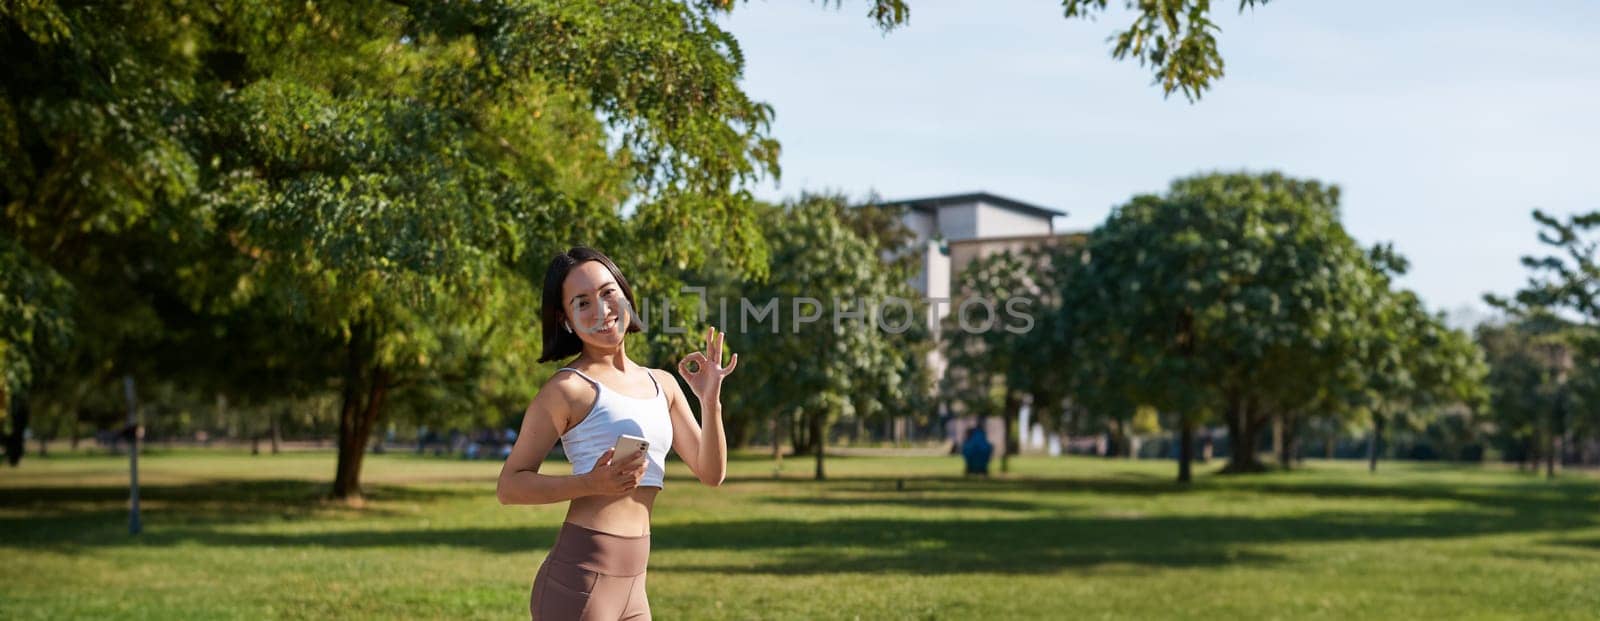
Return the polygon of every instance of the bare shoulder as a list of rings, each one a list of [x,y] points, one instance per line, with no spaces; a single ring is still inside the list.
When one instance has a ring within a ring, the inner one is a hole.
[[[592,392],[592,387],[587,380],[574,371],[558,371],[545,381],[541,389],[541,393],[547,390],[554,390],[562,394],[581,392],[584,388]]]
[[[530,410],[541,409],[548,411],[559,420],[563,420],[574,411],[579,411],[595,398],[595,389],[591,384],[576,373],[566,372],[557,372],[542,385],[530,406]]]
[[[670,372],[666,370],[646,367],[661,387],[664,393],[670,397],[682,397],[681,389],[674,375]]]

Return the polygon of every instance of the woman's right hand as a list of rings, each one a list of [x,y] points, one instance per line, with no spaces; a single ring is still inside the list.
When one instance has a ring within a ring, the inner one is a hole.
[[[591,470],[585,475],[588,479],[588,486],[593,495],[612,496],[628,493],[639,485],[646,468],[645,451],[637,451],[631,456],[613,462],[615,447],[608,449],[600,456]]]

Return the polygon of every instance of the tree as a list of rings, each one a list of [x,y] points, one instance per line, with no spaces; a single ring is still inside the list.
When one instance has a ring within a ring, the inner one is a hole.
[[[9,395],[33,380],[44,342],[73,343],[72,365],[53,373],[56,388],[100,384],[109,376],[157,373],[144,358],[167,347],[168,332],[207,324],[259,335],[247,322],[306,327],[337,346],[313,354],[339,369],[341,452],[333,495],[359,495],[360,450],[397,388],[462,381],[473,369],[494,386],[494,368],[445,351],[455,343],[505,344],[533,322],[512,318],[526,307],[521,284],[544,258],[573,241],[631,249],[642,291],[676,292],[678,275],[726,250],[744,276],[759,276],[766,263],[746,182],[777,172],[777,142],[768,135],[772,111],[738,89],[743,53],[714,18],[735,4],[724,0],[575,3],[518,2],[347,4],[153,1],[102,6],[46,2],[7,5],[0,14],[0,40],[8,70],[0,82],[0,200],[8,215],[0,231],[0,266],[7,270],[0,307],[27,298],[32,326],[8,321],[2,336]],[[1196,98],[1222,71],[1205,2],[1137,6],[1138,20],[1120,35],[1112,55],[1152,65],[1165,91]],[[906,24],[910,13],[904,0],[875,0],[870,15],[886,29]],[[1106,0],[1071,0],[1063,5],[1069,19],[1106,11]],[[24,298],[26,283],[47,283],[61,295]],[[485,310],[511,320],[473,322]]]
[[[1338,188],[1273,174],[1205,174],[1175,181],[1166,196],[1140,196],[1115,209],[1107,221],[1091,233],[1086,262],[1066,284],[1061,313],[1078,350],[1096,352],[1096,360],[1080,364],[1073,390],[1080,405],[1131,413],[1142,404],[1176,414],[1180,430],[1180,481],[1188,481],[1194,429],[1202,412],[1215,411],[1225,419],[1234,449],[1226,472],[1260,471],[1255,449],[1260,430],[1274,410],[1312,402],[1315,388],[1330,380],[1329,364],[1284,364],[1302,358],[1327,358],[1333,355],[1325,343],[1338,337],[1335,326],[1352,315],[1359,300],[1347,290],[1351,275],[1363,269],[1361,251],[1338,222]],[[1301,387],[1301,392],[1263,389],[1274,386]]]
[[[897,421],[908,419],[916,423],[924,423],[937,417],[937,398],[935,382],[928,360],[935,346],[930,326],[924,321],[908,321],[904,330],[885,330],[882,337],[889,341],[888,347],[897,353],[906,372],[890,383],[874,381],[889,378],[883,374],[867,375],[856,387],[854,409],[859,428],[869,423],[882,422],[885,426],[884,438],[893,438],[892,426]],[[884,263],[882,268],[890,282],[891,295],[908,300],[916,300],[917,294],[909,285],[920,270],[922,256],[912,245],[916,235],[905,223],[904,217],[909,210],[907,206],[882,204],[875,195],[862,204],[839,211],[843,223],[859,237],[872,245]],[[889,312],[896,328],[900,327],[901,319],[909,319],[904,309],[883,309]]]
[[[68,350],[71,331],[69,320],[72,292],[70,286],[58,273],[39,263],[10,240],[0,238],[0,300],[0,393],[8,397],[0,400],[0,406],[5,406],[11,396],[33,384],[33,362]]]
[[[192,49],[182,44],[199,28],[180,16],[186,9],[173,4],[87,6],[40,2],[6,5],[0,12],[0,45],[7,71],[0,72],[0,203],[6,216],[0,223],[0,333],[5,380],[11,392],[40,401],[32,409],[41,414],[63,410],[50,402],[64,393],[80,398],[110,377],[148,372],[140,362],[162,335],[160,304],[184,291],[206,268],[198,263],[203,216],[193,211],[199,165],[177,129],[201,68]],[[74,419],[78,403],[69,403]]]
[[[1568,372],[1568,380],[1562,385],[1568,399],[1562,404],[1566,407],[1560,420],[1572,445],[1581,447],[1580,439],[1587,438],[1591,443],[1600,436],[1600,338],[1592,331],[1579,330],[1574,336],[1571,350],[1572,364]],[[1579,448],[1576,458],[1592,464],[1595,456]],[[1547,459],[1547,472],[1551,464]]]
[[[333,495],[358,498],[362,451],[393,390],[411,383],[433,383],[508,352],[474,346],[533,342],[534,321],[516,318],[535,306],[530,281],[548,256],[573,240],[630,249],[640,264],[686,265],[705,260],[712,241],[735,251],[747,268],[763,256],[748,213],[750,203],[730,188],[773,167],[774,145],[763,133],[771,112],[736,89],[740,63],[721,31],[701,14],[674,2],[649,2],[607,6],[498,3],[286,9],[315,26],[282,34],[272,22],[216,21],[244,65],[217,115],[249,121],[219,124],[205,142],[232,145],[220,153],[214,201],[244,252],[258,259],[249,276],[259,300],[342,340],[340,455]],[[446,355],[448,343],[466,343],[467,357]],[[433,363],[454,359],[465,366],[441,371]],[[637,200],[632,217],[623,220],[624,199]],[[608,152],[608,131],[621,146]]]
[[[1477,328],[1477,341],[1486,355],[1490,371],[1486,379],[1491,393],[1489,413],[1497,440],[1506,457],[1517,460],[1519,467],[1537,466],[1537,456],[1548,449],[1540,444],[1552,413],[1558,409],[1555,400],[1560,395],[1556,370],[1548,353],[1551,346],[1559,344],[1571,328],[1570,324],[1549,313],[1535,313],[1498,324],[1484,324]]]
[[[1009,472],[1010,457],[1020,451],[1018,420],[1025,399],[1037,405],[1045,420],[1058,417],[1064,395],[1058,372],[1068,360],[1067,352],[1038,319],[1056,313],[1056,274],[1069,269],[1082,246],[1082,237],[1071,235],[1022,252],[1003,251],[973,259],[957,277],[951,310],[942,327],[943,345],[949,365],[944,386],[947,400],[982,419],[996,413],[1005,421],[1001,472]]]
[[[359,449],[406,366],[425,360],[441,335],[472,324],[464,319],[498,300],[502,318],[528,307],[512,298],[531,266],[572,240],[633,246],[646,264],[682,265],[705,260],[712,242],[736,251],[741,265],[764,265],[747,198],[731,188],[775,169],[776,143],[765,135],[771,109],[746,98],[736,85],[742,62],[732,41],[702,12],[672,1],[604,6],[511,3],[319,5],[195,4],[176,2],[152,6],[64,7],[47,3],[6,12],[7,58],[31,62],[29,71],[8,74],[5,125],[26,130],[6,148],[8,235],[34,256],[89,258],[46,266],[74,277],[136,255],[93,256],[164,239],[221,241],[237,260],[184,264],[181,250],[144,245],[150,282],[182,282],[186,269],[234,285],[215,298],[184,290],[186,303],[222,313],[265,304],[272,319],[313,326],[341,342],[345,402],[337,496],[358,494]],[[85,316],[144,320],[118,333],[160,337],[158,314],[99,311]],[[130,240],[103,245],[80,229]],[[84,193],[54,179],[93,179]],[[137,300],[147,281],[114,290]],[[83,224],[47,214],[81,215]],[[119,360],[136,358],[107,345]],[[59,252],[67,242],[84,252]]]
[[[894,296],[905,298],[905,279],[880,260],[878,245],[859,236],[847,223],[847,206],[844,197],[809,194],[783,206],[768,209],[763,219],[771,260],[767,278],[732,287],[737,299],[730,300],[726,326],[730,341],[737,339],[747,356],[749,377],[727,387],[728,412],[739,417],[789,415],[796,424],[795,445],[815,453],[815,478],[823,478],[828,426],[842,416],[871,414],[862,410],[872,402],[893,410],[919,388],[908,381],[915,376],[904,341],[893,332],[909,330],[919,317],[911,308],[887,303]]]
[[[1478,407],[1487,396],[1483,384],[1487,371],[1482,352],[1466,333],[1446,327],[1443,315],[1428,314],[1417,295],[1407,290],[1384,294],[1371,309],[1370,329],[1372,337],[1367,343],[1367,356],[1358,359],[1365,372],[1365,408],[1373,419],[1369,448],[1369,470],[1376,472],[1385,430],[1398,418],[1415,428],[1441,408],[1454,404]]]
[[[941,326],[941,340],[948,365],[940,391],[956,412],[975,415],[981,427],[989,416],[999,415],[1003,420],[1004,430],[999,442],[1002,449],[1001,472],[1009,472],[1010,455],[1018,449],[1015,440],[1015,417],[1020,409],[1023,394],[1012,379],[1022,365],[1017,336],[1008,305],[1028,300],[1027,269],[1018,256],[1007,251],[976,258],[957,275],[951,310]]]
[[[1600,415],[1595,414],[1597,369],[1594,359],[1600,352],[1600,242],[1592,235],[1600,226],[1600,211],[1572,215],[1564,220],[1535,209],[1532,216],[1540,226],[1539,239],[1552,253],[1544,256],[1524,256],[1521,262],[1531,271],[1527,284],[1510,299],[1486,294],[1487,302],[1526,320],[1550,322],[1546,315],[1563,311],[1573,319],[1571,325],[1544,340],[1546,370],[1557,386],[1540,424],[1541,450],[1546,459],[1547,474],[1553,477],[1561,449],[1559,439],[1568,426],[1568,412],[1578,413],[1572,428],[1600,427]],[[1591,406],[1584,408],[1573,407],[1579,404]]]

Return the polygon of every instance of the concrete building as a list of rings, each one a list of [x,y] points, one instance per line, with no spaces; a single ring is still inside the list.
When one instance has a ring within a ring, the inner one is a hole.
[[[1019,249],[1055,237],[1055,218],[1067,216],[1065,212],[984,192],[978,192],[885,202],[884,205],[905,207],[904,223],[915,235],[910,251],[922,254],[921,269],[911,284],[924,297],[934,299],[951,297],[953,280],[972,259],[1005,249]],[[948,307],[941,309],[936,321],[948,314]]]
[[[928,320],[937,335],[940,323],[961,300],[953,300],[956,280],[969,263],[978,258],[1004,251],[1019,252],[1072,234],[1059,232],[1057,221],[1068,215],[1063,211],[985,192],[977,192],[882,202],[884,206],[902,206],[907,208],[902,220],[915,236],[906,252],[919,254],[920,269],[910,284],[917,292],[930,301]],[[975,422],[969,417],[957,417],[946,420],[947,437],[958,441]],[[991,418],[988,422],[990,437],[995,440],[997,459],[1004,452],[999,418]],[[929,364],[936,378],[942,378],[946,367],[944,355],[937,348],[930,356]],[[947,300],[943,303],[931,303],[935,300]]]

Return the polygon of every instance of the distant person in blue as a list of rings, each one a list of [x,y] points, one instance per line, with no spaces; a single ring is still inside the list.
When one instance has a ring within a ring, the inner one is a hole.
[[[993,446],[987,439],[986,434],[981,426],[975,426],[969,433],[962,446],[961,450],[966,466],[965,473],[969,475],[974,474],[988,476],[989,472],[989,464],[993,451]]]

